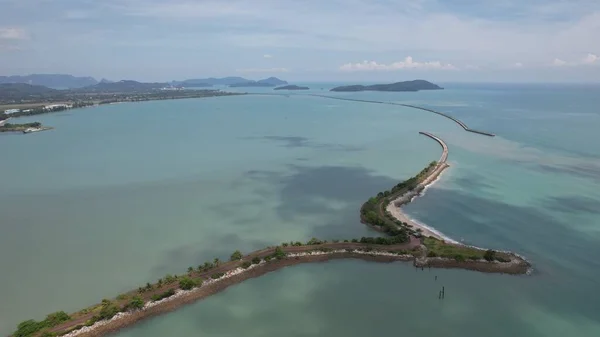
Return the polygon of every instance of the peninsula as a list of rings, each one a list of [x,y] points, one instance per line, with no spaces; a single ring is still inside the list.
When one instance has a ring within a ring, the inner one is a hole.
[[[330,91],[341,92],[373,91],[400,92],[414,92],[422,90],[439,90],[444,89],[437,85],[427,81],[423,80],[415,80],[411,81],[398,82],[389,84],[361,85],[357,85],[341,86],[330,89]]]
[[[71,314],[61,311],[50,314],[42,321],[28,320],[19,324],[13,337],[48,337],[52,336],[81,337],[97,337],[122,329],[146,318],[174,310],[182,306],[210,296],[240,282],[286,267],[304,263],[322,262],[337,259],[359,259],[376,262],[412,261],[415,267],[458,268],[490,273],[527,274],[531,266],[526,260],[514,253],[483,249],[449,242],[440,234],[428,232],[424,226],[413,222],[405,221],[387,210],[391,203],[396,207],[409,202],[447,168],[448,147],[440,138],[426,132],[422,134],[438,142],[442,147],[442,155],[439,161],[432,162],[418,174],[371,198],[361,206],[360,215],[362,222],[375,229],[387,233],[386,237],[363,237],[359,239],[326,241],[314,238],[305,243],[298,241],[285,242],[275,247],[269,247],[244,255],[239,250],[232,253],[228,262],[222,263],[218,258],[200,264],[196,267],[191,266],[182,275],[167,275],[153,283],[149,282],[135,289]]]
[[[309,90],[309,87],[293,85],[285,85],[287,86],[282,86],[274,88],[273,90]]]

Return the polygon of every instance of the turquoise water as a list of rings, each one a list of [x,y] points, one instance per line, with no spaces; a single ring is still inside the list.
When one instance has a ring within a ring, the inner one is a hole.
[[[516,251],[531,260],[535,269],[532,276],[516,277],[452,270],[417,271],[409,264],[371,264],[355,260],[292,267],[238,285],[208,299],[120,332],[120,336],[254,336],[287,335],[373,336],[402,332],[417,336],[600,336],[600,262],[600,135],[600,88],[592,86],[471,85],[445,84],[446,90],[414,93],[337,93],[343,97],[401,102],[434,108],[455,115],[473,128],[497,133],[495,139],[465,132],[453,122],[433,114],[401,107],[299,96],[241,96],[110,105],[30,118],[57,129],[35,134],[0,134],[3,155],[0,164],[0,271],[0,334],[8,335],[20,321],[58,310],[73,311],[173,272],[179,272],[217,256],[224,259],[236,248],[246,252],[283,241],[375,235],[358,222],[358,207],[366,198],[415,173],[440,155],[439,145],[417,133],[426,130],[442,137],[449,145],[451,167],[425,195],[407,207],[408,214],[456,239],[475,245]],[[441,303],[436,295],[443,284],[447,297]],[[310,85],[319,93],[330,85]]]

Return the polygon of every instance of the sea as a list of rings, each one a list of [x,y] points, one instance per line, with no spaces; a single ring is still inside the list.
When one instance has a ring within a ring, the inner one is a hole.
[[[442,83],[446,90],[396,93],[373,92],[339,93],[327,91],[338,83],[306,83],[310,91],[273,94],[270,88],[235,88],[254,95],[114,104],[24,118],[17,121],[40,121],[54,130],[30,134],[0,134],[0,335],[9,335],[22,320],[44,318],[46,314],[60,310],[73,312],[173,273],[182,273],[216,257],[226,261],[234,250],[246,252],[284,242],[323,239],[347,239],[378,235],[359,222],[359,207],[366,199],[413,175],[441,156],[441,146],[418,132],[426,131],[441,137],[449,146],[449,168],[423,195],[404,208],[409,216],[464,244],[514,251],[528,259],[534,268],[529,276],[494,275],[462,270],[416,269],[409,263],[380,264],[350,259],[289,267],[231,287],[217,295],[118,332],[117,337],[260,336],[421,336],[600,337],[600,84],[476,84]],[[461,119],[471,128],[495,133],[495,138],[467,132],[449,119],[424,111],[398,106],[336,100],[311,96],[306,93],[411,104],[438,110]],[[443,286],[446,298],[437,298]]]

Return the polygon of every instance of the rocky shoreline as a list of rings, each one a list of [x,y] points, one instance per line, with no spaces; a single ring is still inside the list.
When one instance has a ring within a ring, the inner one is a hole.
[[[322,247],[306,246],[304,251],[286,253],[286,258],[272,260],[268,262],[262,258],[260,262],[245,269],[241,267],[234,268],[228,271],[219,279],[207,281],[199,287],[191,290],[179,290],[172,296],[156,302],[147,302],[143,309],[131,312],[119,313],[109,320],[100,321],[91,326],[82,328],[63,335],[67,337],[98,337],[113,333],[132,325],[142,320],[175,310],[183,306],[197,301],[218,293],[233,285],[240,283],[248,279],[259,277],[267,273],[291,266],[306,263],[325,262],[338,259],[359,259],[372,262],[389,263],[399,261],[414,261],[415,267],[452,268],[459,268],[491,273],[525,274],[529,265],[525,260],[515,260],[508,263],[489,263],[485,261],[471,261],[464,263],[458,263],[450,259],[434,258],[415,259],[413,255],[405,254],[396,247],[388,247],[391,251],[372,250],[374,246],[357,244],[365,247],[365,250],[347,249],[334,249],[328,247],[345,246],[341,244],[327,244]],[[333,249],[325,252],[321,249]]]

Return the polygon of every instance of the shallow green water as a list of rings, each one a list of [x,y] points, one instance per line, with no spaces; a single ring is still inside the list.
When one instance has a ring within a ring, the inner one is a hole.
[[[596,87],[563,87],[469,86],[447,85],[444,91],[416,93],[355,93],[342,96],[426,105],[457,116],[473,128],[494,132],[499,137],[489,138],[465,132],[454,123],[438,116],[407,108],[301,97],[244,96],[113,105],[35,117],[56,130],[28,135],[0,135],[4,150],[0,168],[0,270],[6,271],[0,279],[0,333],[6,335],[23,319],[38,318],[54,310],[72,311],[173,272],[179,272],[217,256],[225,259],[235,248],[247,251],[284,241],[323,238],[350,238],[374,234],[358,222],[358,207],[366,198],[415,173],[440,155],[439,145],[417,133],[425,130],[440,136],[449,144],[451,169],[421,198],[407,207],[409,214],[452,237],[476,245],[513,250],[528,257],[536,267],[533,275],[526,277],[488,275],[463,271],[416,271],[407,263],[375,265],[357,261],[342,261],[289,268],[243,283],[211,298],[120,332],[121,336],[222,336],[309,335],[358,336],[405,332],[415,336],[595,336],[600,334],[599,262],[600,250],[600,143],[596,132],[600,127],[600,90]],[[443,284],[446,288],[447,298],[441,303],[436,295]]]

